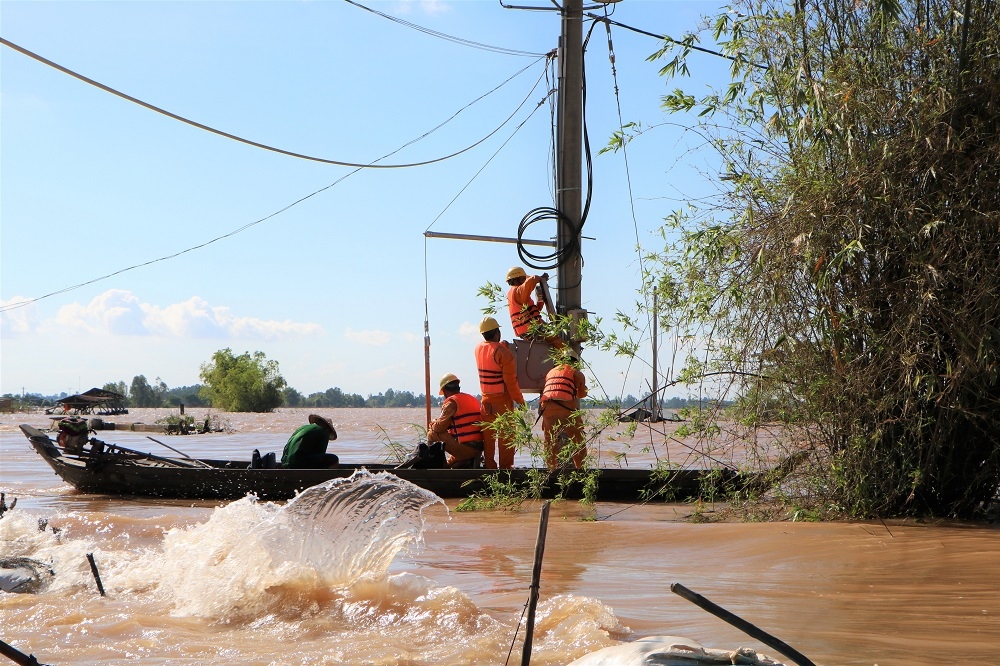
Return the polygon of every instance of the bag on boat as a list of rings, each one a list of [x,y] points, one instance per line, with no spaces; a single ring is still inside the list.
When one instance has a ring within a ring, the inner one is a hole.
[[[440,469],[447,468],[447,465],[443,442],[435,442],[429,443],[420,442],[414,452],[408,460],[397,466],[397,469]]]
[[[88,425],[86,420],[75,417],[70,417],[59,420],[58,424],[59,434],[57,440],[58,444],[64,448],[66,452],[74,454],[79,454],[83,452],[84,445],[88,443]]]
[[[254,449],[249,469],[274,469],[282,467],[277,461],[275,452],[270,452],[261,457],[258,449]]]

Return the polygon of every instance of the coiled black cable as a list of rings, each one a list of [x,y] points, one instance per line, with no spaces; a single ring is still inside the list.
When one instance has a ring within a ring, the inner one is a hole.
[[[579,229],[574,230],[571,222],[565,214],[553,207],[539,207],[528,212],[522,219],[518,227],[517,242],[518,254],[522,262],[529,267],[538,270],[547,270],[556,268],[567,260],[565,259],[577,253],[579,244]],[[548,254],[535,253],[527,249],[521,241],[529,227],[533,224],[547,220],[555,220],[557,227],[557,236],[563,224],[573,233],[569,233],[570,242],[560,250],[559,248]]]

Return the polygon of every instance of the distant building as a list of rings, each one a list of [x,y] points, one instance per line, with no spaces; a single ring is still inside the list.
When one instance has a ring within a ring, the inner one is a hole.
[[[115,415],[128,413],[125,402],[125,396],[118,393],[97,388],[93,388],[81,394],[69,396],[57,400],[56,404],[62,407],[64,412],[73,411],[80,414],[88,414]]]

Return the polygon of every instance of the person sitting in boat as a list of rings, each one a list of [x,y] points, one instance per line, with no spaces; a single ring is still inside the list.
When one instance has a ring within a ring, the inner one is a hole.
[[[535,302],[532,297],[535,288],[539,283],[548,278],[548,274],[528,276],[521,267],[515,266],[506,273],[506,281],[510,288],[507,294],[508,309],[515,335],[526,340],[543,340],[554,347],[561,349],[567,345],[558,335],[549,335],[546,331],[547,326],[541,313],[545,306],[543,301]]]
[[[67,453],[78,455],[82,454],[84,450],[84,446],[88,443],[88,436],[89,428],[88,423],[85,419],[75,416],[71,416],[60,420],[57,425],[59,432],[57,439],[57,443],[64,448]]]
[[[541,415],[546,462],[549,469],[555,469],[559,462],[559,453],[564,446],[572,447],[572,458],[576,469],[581,468],[587,455],[580,409],[580,400],[588,395],[585,376],[578,368],[579,361],[575,352],[571,352],[563,356],[561,362],[547,373],[539,404],[539,411]]]
[[[283,449],[281,460],[281,466],[285,468],[305,468],[316,469],[335,468],[339,466],[339,456],[327,452],[328,443],[337,439],[337,433],[331,421],[317,414],[309,414],[308,419],[309,423],[300,427],[293,433]]]
[[[483,447],[483,434],[479,423],[481,419],[481,410],[479,401],[476,397],[460,391],[460,380],[455,374],[447,373],[440,381],[440,394],[445,396],[440,416],[428,425],[427,439],[428,443],[443,442],[445,451],[448,455],[447,460],[448,467],[481,467]]]

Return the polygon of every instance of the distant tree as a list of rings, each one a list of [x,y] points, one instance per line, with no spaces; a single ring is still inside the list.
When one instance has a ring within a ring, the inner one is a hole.
[[[283,404],[283,390],[287,384],[279,372],[278,361],[268,360],[262,352],[246,353],[235,356],[229,348],[215,352],[210,362],[201,365],[200,378],[205,383],[199,394],[215,407],[235,412],[270,412]]]
[[[138,375],[133,378],[128,395],[128,401],[130,406],[143,408],[144,407],[160,407],[164,405],[165,401],[165,396],[168,390],[166,385],[158,376],[155,381],[155,385],[150,385],[144,375]]]
[[[291,407],[299,407],[303,401],[303,396],[299,391],[292,387],[287,387],[282,391],[283,402],[284,406]]]
[[[113,392],[126,397],[126,401],[129,393],[128,387],[123,380],[117,382],[110,382],[103,385],[102,390]]]
[[[364,398],[357,394],[346,394],[338,387],[334,387],[322,392],[310,394],[304,401],[305,406],[326,407],[364,407],[368,406]]]
[[[191,407],[202,407],[209,406],[207,402],[198,394],[202,387],[199,383],[194,385],[179,387],[169,389],[166,395],[166,405],[176,407],[182,404]]]

